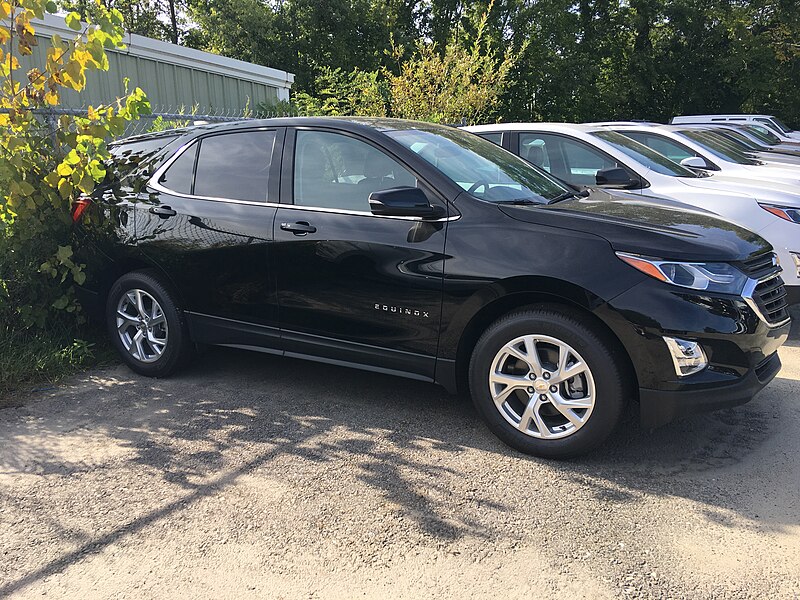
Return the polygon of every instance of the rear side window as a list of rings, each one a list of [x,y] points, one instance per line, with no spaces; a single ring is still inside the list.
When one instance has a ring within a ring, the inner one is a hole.
[[[192,182],[198,144],[193,144],[177,158],[160,178],[159,183],[170,190],[187,195],[192,193]]]
[[[271,163],[276,135],[276,131],[249,131],[216,135],[204,138],[192,145],[175,160],[159,179],[159,183],[169,190],[179,193],[203,197],[262,202],[266,202]]]
[[[193,194],[199,196],[265,202],[267,198],[268,178],[276,135],[274,131],[254,131],[219,135],[205,138],[201,140],[195,178]]]
[[[483,138],[498,145],[502,145],[502,132],[482,132],[476,134]]]

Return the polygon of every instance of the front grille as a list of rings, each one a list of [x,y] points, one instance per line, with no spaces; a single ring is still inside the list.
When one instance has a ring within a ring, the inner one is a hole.
[[[740,267],[748,276],[754,279],[759,280],[780,271],[776,265],[774,259],[775,255],[771,252],[766,252],[741,262]]]
[[[737,265],[750,277],[752,283],[745,291],[745,298],[751,302],[751,306],[768,325],[776,326],[781,325],[789,320],[787,294],[784,283],[780,276],[781,268],[777,265],[773,252],[766,252],[741,262]]]

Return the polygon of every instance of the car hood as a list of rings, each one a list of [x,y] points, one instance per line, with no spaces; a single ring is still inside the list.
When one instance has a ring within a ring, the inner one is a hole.
[[[800,206],[800,187],[778,181],[756,181],[746,178],[723,175],[715,173],[709,177],[699,178],[681,178],[681,183],[689,187],[701,189],[711,192],[723,192],[744,195],[759,201],[765,201],[788,206]]]
[[[747,173],[746,177],[759,180],[773,181],[777,181],[800,187],[800,167],[792,167],[788,165],[782,166],[772,163],[773,164],[755,165],[740,165],[743,173]]]
[[[548,206],[536,205],[523,206],[503,205],[498,208],[514,219],[547,226],[558,227],[597,235],[607,240],[615,250],[668,259],[690,261],[737,261],[771,248],[770,244],[755,233],[723,220],[710,213],[679,202],[653,196],[621,192],[610,192],[592,189],[588,197],[571,199]]]

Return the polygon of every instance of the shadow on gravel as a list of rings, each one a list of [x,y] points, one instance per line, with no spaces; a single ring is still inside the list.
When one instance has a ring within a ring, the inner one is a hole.
[[[185,490],[181,497],[90,540],[73,539],[79,547],[18,580],[0,585],[0,598],[61,570],[177,511],[232,484],[243,475],[264,473],[258,470],[277,458],[292,457],[315,463],[357,464],[359,480],[377,491],[403,514],[408,524],[445,543],[470,534],[494,542],[497,534],[480,520],[480,511],[452,510],[452,504],[438,499],[452,495],[448,482],[469,476],[466,454],[476,451],[493,455],[493,464],[532,477],[525,484],[544,490],[556,478],[566,478],[608,505],[641,501],[643,494],[682,496],[708,505],[709,509],[737,510],[736,503],[723,492],[709,493],[704,472],[739,462],[775,432],[777,424],[771,403],[757,400],[741,408],[696,417],[653,431],[642,431],[632,419],[598,452],[580,460],[549,462],[522,456],[502,445],[481,423],[467,399],[454,398],[432,385],[342,368],[227,349],[213,349],[181,376],[163,381],[134,377],[109,383],[103,392],[95,386],[74,386],[58,394],[58,419],[43,420],[46,425],[28,425],[26,432],[0,431],[0,443],[18,444],[24,464],[36,463],[36,473],[66,474],[91,468],[80,461],[66,465],[53,445],[62,433],[50,421],[63,421],[68,427],[100,430],[133,452],[132,460]],[[482,509],[503,513],[519,510],[513,493],[495,493],[495,497],[508,498],[508,504],[491,500],[485,481],[474,499]],[[772,384],[778,394],[797,393],[798,382],[781,378]],[[0,463],[0,474],[17,472],[21,465]],[[230,462],[241,447],[250,449],[240,462]],[[0,425],[14,424],[20,419],[4,419],[0,412]],[[31,431],[38,445],[30,447]]]

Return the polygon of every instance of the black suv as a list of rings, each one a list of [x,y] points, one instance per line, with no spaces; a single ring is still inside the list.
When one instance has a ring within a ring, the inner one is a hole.
[[[789,319],[778,267],[768,242],[752,233],[674,202],[642,202],[634,195],[576,191],[487,140],[453,128],[400,120],[294,118],[202,126],[133,138],[115,144],[107,179],[92,198],[82,198],[75,206],[77,245],[89,276],[82,292],[87,307],[96,300],[124,362],[140,374],[166,377],[191,358],[195,344],[214,344],[351,366],[438,383],[453,392],[469,390],[477,408],[496,436],[523,452],[552,457],[581,454],[603,441],[614,429],[628,400],[639,401],[643,424],[656,427],[677,415],[746,402],[779,372],[778,348],[787,338]]]

